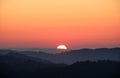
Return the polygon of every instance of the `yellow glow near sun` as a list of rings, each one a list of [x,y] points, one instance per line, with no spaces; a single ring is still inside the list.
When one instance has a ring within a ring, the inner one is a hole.
[[[64,45],[60,45],[56,48],[58,49],[67,50],[67,47]]]

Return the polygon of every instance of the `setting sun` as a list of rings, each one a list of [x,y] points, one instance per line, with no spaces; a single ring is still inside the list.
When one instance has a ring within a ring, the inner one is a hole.
[[[67,50],[67,47],[64,45],[60,45],[56,48],[58,49]]]

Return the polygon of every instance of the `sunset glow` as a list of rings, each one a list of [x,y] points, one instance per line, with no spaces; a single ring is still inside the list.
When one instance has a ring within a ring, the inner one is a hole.
[[[64,45],[60,45],[56,48],[58,49],[67,50],[67,47]]]
[[[0,48],[23,48],[21,47],[30,48],[38,48],[43,47],[52,48],[56,48],[57,45],[61,44],[65,44],[69,47],[74,49],[77,48],[84,48],[89,47],[87,48],[106,47],[120,47],[120,1],[118,0],[1,0],[0,3]]]

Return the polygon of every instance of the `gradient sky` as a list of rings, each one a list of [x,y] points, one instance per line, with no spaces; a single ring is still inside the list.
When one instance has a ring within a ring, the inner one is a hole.
[[[48,48],[55,48],[60,44],[64,44],[68,46],[68,48],[74,48],[72,49],[79,48],[86,48],[107,47],[120,47],[120,1],[118,0],[0,0],[0,48],[43,48],[41,47]]]

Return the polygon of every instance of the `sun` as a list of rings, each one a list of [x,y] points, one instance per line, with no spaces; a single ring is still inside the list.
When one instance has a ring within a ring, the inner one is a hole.
[[[57,49],[63,50],[67,50],[67,47],[64,45],[59,45],[58,47],[57,45]]]

